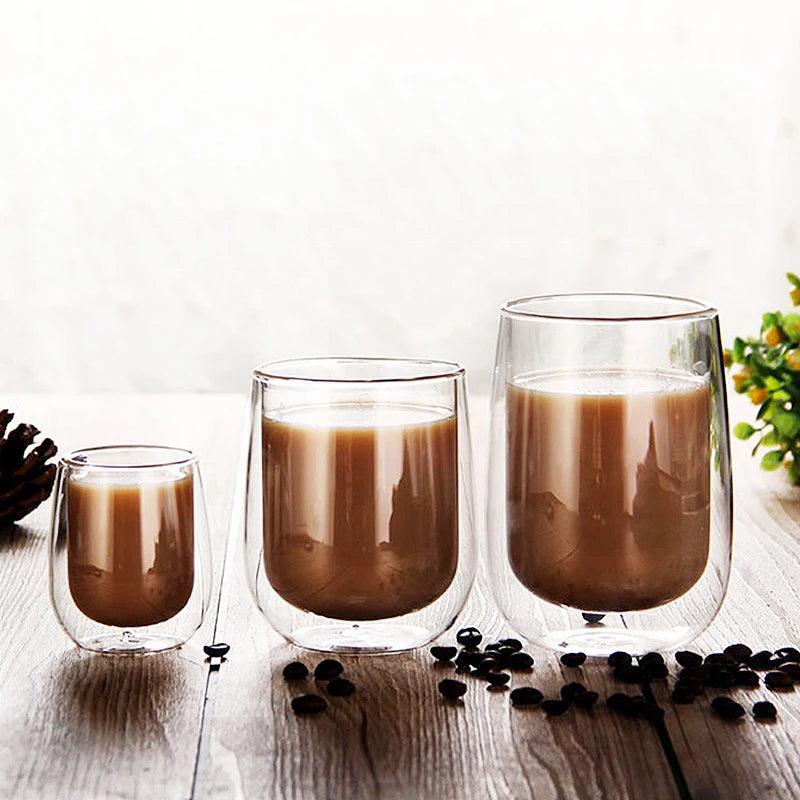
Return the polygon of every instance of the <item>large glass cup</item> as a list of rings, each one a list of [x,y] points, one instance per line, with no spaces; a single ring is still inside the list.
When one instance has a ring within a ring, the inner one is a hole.
[[[80,647],[101,653],[143,655],[181,646],[199,628],[211,599],[212,570],[207,517],[197,457],[190,451],[177,448],[137,445],[82,448],[59,461],[53,510],[50,555],[50,590],[53,607],[64,630]]]
[[[448,362],[394,359],[344,358],[315,358],[266,364],[253,375],[251,434],[244,508],[245,561],[248,581],[257,605],[277,631],[294,643],[315,650],[358,653],[387,653],[423,646],[451,626],[466,600],[475,572],[473,496],[469,431],[463,368]]]
[[[579,294],[532,297],[507,302],[502,308],[493,387],[486,545],[491,588],[502,613],[514,628],[538,644],[558,650],[580,650],[595,656],[622,649],[634,653],[674,648],[695,638],[713,619],[722,602],[729,578],[732,546],[731,468],[723,365],[717,311],[698,301],[666,296],[622,294]]]

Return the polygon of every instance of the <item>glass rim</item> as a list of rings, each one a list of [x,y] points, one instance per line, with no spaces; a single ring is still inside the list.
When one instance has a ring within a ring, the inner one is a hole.
[[[564,292],[528,296],[508,300],[501,307],[501,314],[505,316],[555,321],[623,323],[674,320],[711,319],[719,314],[715,306],[705,301],[678,295],[638,292]],[[586,314],[550,313],[544,310],[532,310],[518,307],[538,302],[544,305],[551,301],[589,300],[593,298],[601,301],[614,299],[624,302],[633,302],[637,300],[663,301],[667,303],[681,304],[685,307],[681,310],[648,313],[607,315],[599,314]]]
[[[142,470],[174,466],[182,466],[197,463],[198,457],[193,451],[186,448],[159,445],[139,444],[118,444],[89,447],[74,450],[61,458],[59,462],[62,466],[99,469],[122,470]],[[97,460],[93,457],[111,452],[118,451],[124,452],[141,451],[154,454],[158,452],[173,454],[163,459],[153,459],[143,462],[136,463],[132,462],[126,463]]]
[[[456,362],[436,359],[346,356],[313,356],[315,357],[285,359],[264,363],[253,370],[253,380],[264,381],[274,380],[289,382],[327,384],[373,384],[404,383],[455,378],[465,375],[465,368]],[[365,365],[373,367],[377,370],[380,366],[395,366],[398,370],[398,374],[365,376],[310,374],[299,374],[299,370],[291,370],[290,366],[337,365]],[[406,370],[408,374],[399,374],[402,369]]]

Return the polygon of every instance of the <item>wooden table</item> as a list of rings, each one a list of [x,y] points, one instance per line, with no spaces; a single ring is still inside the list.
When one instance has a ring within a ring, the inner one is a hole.
[[[725,723],[710,714],[705,699],[692,706],[671,706],[665,686],[653,686],[666,711],[663,723],[620,718],[599,706],[589,718],[576,712],[548,720],[541,711],[511,710],[507,693],[490,693],[472,682],[463,708],[441,702],[434,688],[441,675],[426,652],[383,658],[342,659],[359,689],[316,718],[298,718],[288,711],[289,691],[280,674],[282,664],[301,654],[281,641],[257,611],[244,585],[238,535],[228,537],[228,523],[246,410],[244,396],[106,396],[10,396],[1,402],[55,438],[63,452],[79,446],[135,440],[193,447],[200,455],[209,507],[216,581],[212,609],[199,633],[180,651],[148,659],[105,658],[78,651],[61,631],[49,606],[47,583],[47,534],[50,508],[45,504],[0,541],[0,798],[446,798],[455,797],[502,798],[800,798],[800,692],[776,697],[763,688],[734,693],[747,704],[769,696],[779,706],[779,724]],[[735,449],[736,507],[735,571],[728,599],[717,620],[696,646],[706,652],[736,641],[772,648],[797,642],[800,619],[800,494],[777,475],[758,472],[741,446]],[[479,582],[462,618],[492,637],[508,632]],[[537,662],[531,682],[552,695],[568,678],[553,654],[531,650]],[[477,397],[472,409],[479,488],[484,482],[487,401]],[[217,671],[210,671],[200,647],[216,639],[231,643],[230,659]],[[583,680],[605,696],[617,689],[603,663],[585,666]]]

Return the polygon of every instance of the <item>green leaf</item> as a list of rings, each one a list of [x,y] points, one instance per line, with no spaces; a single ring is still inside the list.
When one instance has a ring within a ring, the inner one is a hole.
[[[769,375],[764,378],[764,384],[767,389],[771,391],[775,391],[782,388],[783,382],[773,376]]]
[[[747,440],[755,433],[756,429],[746,422],[741,422],[736,424],[733,431],[735,437],[741,440]]]
[[[800,433],[800,415],[782,409],[773,413],[772,422],[775,428],[781,436],[794,440]]]
[[[800,313],[793,312],[782,316],[782,327],[784,332],[789,339],[795,342],[800,341]]]
[[[773,429],[764,434],[761,438],[760,444],[764,446],[775,446],[779,444],[780,439],[776,431]]]
[[[800,483],[800,473],[798,470],[797,462],[793,460],[790,464],[788,470],[788,474],[790,479],[792,483],[796,484]]]
[[[762,326],[761,328],[762,332],[770,327],[774,326],[778,326],[780,323],[780,318],[778,313],[774,312],[768,312],[762,315]]]
[[[772,392],[772,399],[781,403],[786,402],[792,399],[791,395],[786,391],[782,389]]]
[[[780,450],[773,450],[765,453],[761,460],[761,468],[768,471],[773,471],[779,468],[784,458],[784,453]]]
[[[744,359],[745,341],[737,336],[734,340],[732,350],[732,358],[735,363],[742,363]]]
[[[771,404],[769,400],[761,404],[757,413],[756,418],[758,420],[766,419],[767,413],[770,409]]]
[[[791,272],[786,272],[786,276],[790,283],[797,288],[800,288],[800,278],[795,273]]]

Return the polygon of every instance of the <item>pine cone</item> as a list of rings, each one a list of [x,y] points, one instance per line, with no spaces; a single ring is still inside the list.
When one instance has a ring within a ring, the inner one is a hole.
[[[14,415],[7,410],[0,410],[0,527],[4,527],[24,517],[50,496],[56,472],[56,465],[47,461],[57,453],[57,448],[51,439],[45,438],[26,455],[25,451],[40,432],[35,426],[21,423],[6,436],[6,430]]]

